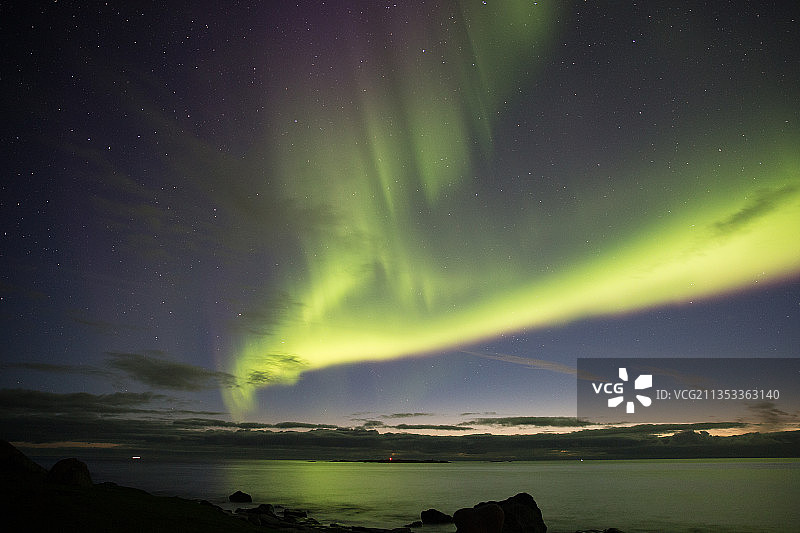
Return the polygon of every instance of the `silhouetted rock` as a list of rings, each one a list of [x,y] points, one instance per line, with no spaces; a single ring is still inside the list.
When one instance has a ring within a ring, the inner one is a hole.
[[[253,508],[236,508],[235,513],[238,514],[253,514],[264,515],[273,517],[278,518],[274,510],[274,506],[271,504],[261,504],[257,507]]]
[[[284,520],[291,521],[295,521],[298,519],[307,518],[308,516],[307,512],[303,510],[294,509],[290,509],[286,508],[288,509],[284,509],[283,516]]]
[[[16,448],[8,442],[4,440],[0,440],[0,472],[3,472],[2,481],[9,484],[14,484],[36,482],[43,482],[48,471],[31,460]]]
[[[230,502],[237,503],[252,503],[252,497],[248,494],[238,490],[235,493],[231,494],[228,498]]]
[[[253,510],[259,514],[264,514],[273,516],[277,516],[274,510],[274,506],[271,504],[261,504]]]
[[[494,503],[488,503],[471,508],[464,508],[460,509],[453,514],[453,520],[459,533],[501,533],[503,529],[504,519],[504,512],[498,504]]]
[[[496,504],[502,509],[504,517],[503,522],[502,533],[546,533],[547,527],[543,520],[541,511],[532,496],[526,493],[521,493],[502,501],[498,501],[482,502],[473,507],[476,508],[490,504]]]
[[[445,524],[453,522],[453,517],[435,509],[427,509],[429,510],[422,511],[420,515],[423,524]]]
[[[281,527],[287,527],[286,522],[280,518],[274,515],[264,514],[259,514],[260,525],[274,528]]]
[[[404,526],[406,528],[418,528],[423,526],[423,525],[422,521],[415,521],[411,523]]]
[[[87,465],[75,458],[67,458],[59,461],[54,465],[47,474],[47,480],[51,482],[66,485],[87,488],[93,485]]]
[[[251,515],[233,515],[212,504],[171,497],[156,497],[142,490],[117,485],[109,481],[85,487],[79,486],[66,487],[47,480],[48,472],[31,461],[9,443],[0,440],[0,531],[73,532],[89,533],[164,532],[190,531],[194,533],[254,533],[267,530],[254,527],[248,520]],[[61,470],[64,465],[52,468],[53,478],[64,474],[68,483],[75,479],[80,486],[91,478],[80,474],[83,468],[70,462],[64,464],[69,467]],[[300,527],[288,526],[285,533],[301,533]],[[266,514],[253,515],[262,525]],[[70,472],[75,472],[74,466],[78,466],[76,478]],[[280,521],[282,529],[287,522]]]

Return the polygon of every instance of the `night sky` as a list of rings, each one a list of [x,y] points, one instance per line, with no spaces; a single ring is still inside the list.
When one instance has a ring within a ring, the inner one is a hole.
[[[0,301],[3,341],[0,364],[0,402],[7,413],[39,419],[78,416],[244,421],[286,427],[362,426],[384,430],[530,432],[548,428],[547,417],[575,417],[576,359],[588,357],[799,357],[800,339],[800,9],[796,2],[546,2],[455,1],[207,2],[11,2],[0,7],[3,166]],[[798,426],[800,405],[762,405],[778,426]],[[53,435],[52,439],[113,440],[113,435]],[[17,422],[13,434],[18,442],[39,438]]]

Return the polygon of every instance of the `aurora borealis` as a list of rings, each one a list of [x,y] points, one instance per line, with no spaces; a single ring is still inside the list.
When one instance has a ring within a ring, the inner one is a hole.
[[[195,3],[169,9],[106,5],[9,7],[2,30],[10,38],[4,78],[4,141],[2,318],[7,337],[0,388],[54,394],[131,395],[199,415],[277,423],[381,426],[401,415],[448,427],[477,417],[574,416],[574,361],[579,357],[796,357],[800,339],[800,152],[798,8],[790,3],[650,6],[638,3],[462,2],[243,2],[233,6]]]
[[[653,158],[668,163],[657,168],[598,168],[567,179],[581,187],[569,196],[575,207],[567,210],[552,199],[551,184],[532,178],[520,186],[523,202],[499,191],[493,131],[505,119],[503,106],[537,107],[535,96],[522,97],[514,88],[536,81],[540,66],[552,46],[549,31],[559,14],[555,9],[524,1],[507,3],[502,9],[464,1],[461,11],[424,13],[424,20],[405,20],[415,30],[405,33],[391,14],[374,24],[353,25],[335,49],[357,50],[329,97],[324,76],[310,78],[276,107],[298,118],[275,146],[274,155],[281,164],[285,194],[311,211],[323,211],[331,218],[323,230],[300,243],[303,264],[289,274],[285,289],[297,305],[287,312],[269,335],[248,339],[231,369],[235,375],[265,375],[275,381],[294,383],[301,372],[337,364],[424,354],[471,344],[507,333],[590,317],[684,302],[789,277],[800,270],[800,254],[791,228],[800,224],[800,159],[784,137],[785,124],[748,124],[750,117],[738,117],[739,140],[720,130],[686,154],[673,134],[652,144]],[[230,389],[229,408],[253,407],[250,388]],[[544,218],[559,210],[556,227]],[[582,221],[573,229],[564,228],[574,217]],[[765,161],[741,155],[752,150]],[[666,202],[663,190],[672,189]]]

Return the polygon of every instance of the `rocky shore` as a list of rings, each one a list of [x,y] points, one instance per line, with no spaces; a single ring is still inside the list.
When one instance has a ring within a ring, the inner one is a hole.
[[[407,533],[435,525],[452,523],[456,533],[546,533],[547,529],[541,512],[532,496],[524,492],[500,501],[483,502],[455,511],[452,516],[435,509],[421,511],[419,520],[401,527],[384,529],[335,524],[321,524],[302,509],[277,508],[269,503],[253,504],[252,499],[246,492],[238,491],[229,496],[229,501],[244,504],[232,512],[207,502],[173,497],[158,497],[141,490],[120,486],[113,483],[93,483],[87,466],[76,459],[62,459],[48,471],[32,461],[8,442],[0,440],[0,517],[6,531],[71,532],[179,532],[207,533],[273,531],[289,533]],[[603,530],[585,530],[576,533],[622,533],[614,528]]]

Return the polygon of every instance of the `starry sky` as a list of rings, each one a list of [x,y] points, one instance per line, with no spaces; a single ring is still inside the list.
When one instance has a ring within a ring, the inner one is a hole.
[[[800,10],[794,2],[534,2],[528,1],[177,2],[163,5],[120,2],[35,2],[1,6],[3,102],[0,315],[4,340],[0,362],[0,395],[7,412],[41,416],[145,417],[258,423],[265,427],[366,427],[392,431],[513,433],[545,430],[576,414],[576,359],[597,357],[794,358],[800,355]],[[762,405],[773,426],[799,423],[800,405]],[[87,433],[62,438],[103,440],[102,435]]]

